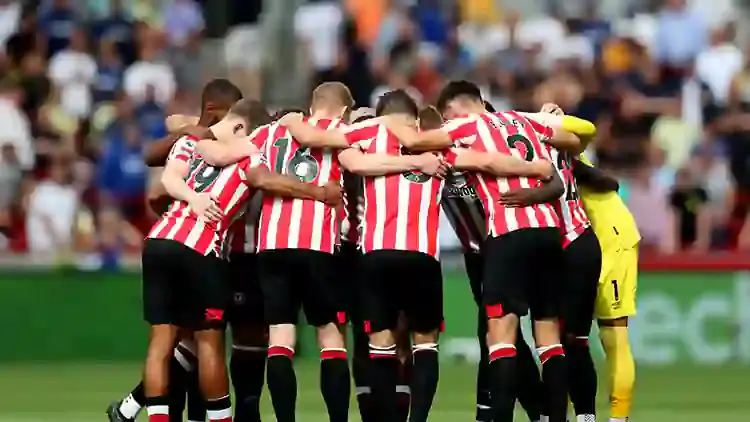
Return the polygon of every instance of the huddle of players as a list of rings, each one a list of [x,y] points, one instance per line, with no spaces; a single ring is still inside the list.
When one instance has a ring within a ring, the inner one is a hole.
[[[259,420],[258,403],[266,365],[269,389],[278,421],[295,421],[296,381],[292,364],[298,310],[304,308],[308,322],[317,327],[321,356],[321,389],[332,421],[348,420],[349,372],[344,338],[339,329],[348,314],[361,336],[354,344],[368,346],[369,357],[355,351],[354,377],[358,393],[363,420],[426,420],[438,383],[437,336],[442,324],[442,278],[438,261],[438,204],[442,204],[466,250],[467,269],[480,310],[480,339],[485,356],[478,372],[478,420],[511,421],[517,395],[532,420],[565,421],[568,389],[578,416],[593,418],[596,377],[587,344],[601,267],[601,250],[578,197],[573,162],[564,148],[580,148],[579,139],[566,133],[564,124],[555,130],[522,113],[488,113],[477,88],[466,81],[450,83],[442,92],[437,106],[448,121],[444,126],[440,115],[422,114],[417,132],[417,107],[407,94],[397,90],[382,96],[374,118],[343,126],[340,119],[352,103],[347,89],[339,84],[324,84],[314,91],[310,119],[293,112],[269,125],[261,105],[250,101],[230,102],[228,82],[215,81],[206,87],[199,126],[210,127],[216,141],[183,136],[172,146],[162,179],[167,194],[175,200],[149,235],[144,250],[144,314],[153,327],[142,387],[109,411],[111,420],[131,420],[145,403],[151,422],[180,419],[185,396],[172,373],[197,364],[200,388],[206,400],[189,400],[188,419],[204,420],[203,409],[191,416],[192,401],[203,404],[210,421],[232,420],[223,347],[224,321],[232,323],[234,344],[230,366],[237,399],[236,420]],[[518,336],[518,318],[530,310],[535,324],[535,339],[542,366],[542,381],[527,345]],[[395,346],[400,313],[413,340],[413,361],[399,359]],[[411,404],[406,413],[397,406],[398,374],[411,365]],[[337,252],[339,180],[345,179],[344,236]],[[263,191],[258,222],[245,208],[257,189]],[[173,345],[184,335],[177,327],[193,331],[195,351],[184,341],[173,351]],[[361,277],[341,277],[340,267],[353,268]],[[564,335],[561,339],[557,321],[565,316]],[[233,281],[235,306],[229,307]],[[439,177],[449,165],[451,171],[444,180]],[[230,251],[228,268],[221,259]],[[567,372],[575,373],[568,387]],[[403,155],[404,147],[416,155]],[[246,220],[236,219],[244,211]]]

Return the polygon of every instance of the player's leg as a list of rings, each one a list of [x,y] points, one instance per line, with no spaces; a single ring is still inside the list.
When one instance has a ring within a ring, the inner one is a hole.
[[[399,362],[399,368],[396,389],[397,400],[396,404],[398,417],[397,422],[406,422],[409,416],[411,401],[411,385],[413,377],[413,372],[414,362],[412,350],[412,337],[408,326],[407,319],[403,312],[399,312],[399,316],[397,328],[394,334],[396,339],[397,355]]]
[[[300,268],[302,270],[297,278],[297,289],[303,290],[303,305],[308,323],[316,327],[318,344],[321,350],[320,375],[320,388],[331,422],[346,422],[348,419],[351,382],[345,339],[340,329],[346,322],[344,307],[341,299],[342,293],[335,277],[335,257],[327,252],[311,251],[299,251],[304,257],[305,265]]]
[[[232,409],[229,391],[229,380],[226,362],[225,339],[226,317],[231,304],[232,292],[226,262],[212,256],[200,256],[182,264],[190,274],[186,279],[190,294],[191,311],[188,317],[187,326],[194,329],[194,336],[198,361],[199,382],[206,409],[208,422],[232,422]]]
[[[151,326],[149,343],[143,373],[143,389],[149,422],[169,422],[169,402],[168,389],[170,361],[173,356],[178,332],[177,325],[180,321],[180,312],[175,277],[180,278],[181,272],[172,264],[185,254],[178,243],[166,240],[146,239],[142,256],[143,278],[143,296],[144,318]]]
[[[534,329],[534,335],[537,352],[542,368],[542,375],[545,397],[544,411],[550,422],[566,422],[568,401],[567,366],[559,328],[559,317],[562,303],[560,285],[564,269],[564,259],[560,236],[557,229],[534,229],[533,237],[527,239],[534,242],[534,256],[540,261],[535,261],[528,279],[532,282],[527,284],[529,301]]]
[[[395,295],[397,284],[392,278],[398,274],[398,268],[393,268],[389,256],[389,251],[374,251],[363,255],[361,259],[363,277],[360,282],[363,318],[365,322],[365,330],[369,336],[369,353],[370,359],[368,372],[370,383],[372,399],[376,415],[375,420],[382,422],[389,422],[398,420],[396,404],[397,399],[396,390],[399,366],[399,361],[397,356],[394,332],[397,327],[399,305],[393,301],[402,299]]]
[[[473,297],[478,309],[477,316],[477,338],[480,350],[480,358],[477,370],[476,383],[476,413],[475,418],[477,422],[488,422],[492,420],[490,395],[488,379],[488,352],[486,339],[487,337],[487,319],[486,312],[482,304],[482,287],[483,267],[484,263],[480,254],[471,252],[465,252],[464,257],[465,267],[469,281]]]
[[[623,422],[628,419],[632,403],[633,391],[635,380],[635,364],[630,347],[628,335],[628,317],[635,315],[636,310],[635,301],[637,281],[637,268],[638,264],[637,247],[612,256],[605,253],[603,257],[603,267],[607,273],[600,278],[596,309],[596,314],[598,319],[600,339],[605,353],[608,365],[610,401],[610,417],[612,422]]]
[[[268,354],[266,366],[268,388],[275,414],[278,422],[295,422],[297,391],[297,380],[293,365],[296,340],[296,325],[301,302],[299,290],[295,292],[293,274],[288,269],[300,264],[292,260],[296,256],[286,253],[294,251],[286,250],[261,251],[258,255],[259,278],[263,296],[265,322],[269,327]]]
[[[409,422],[426,422],[428,418],[437,389],[439,378],[438,336],[443,320],[443,297],[442,274],[440,263],[431,256],[417,252],[402,252],[402,280],[410,282],[405,290],[407,294],[405,298],[405,312],[409,328],[413,337],[413,347],[412,351],[414,363],[411,386],[411,402],[409,416]]]
[[[256,255],[242,253],[231,256],[229,268],[233,285],[234,299],[229,319],[231,325],[233,345],[230,360],[230,373],[235,395],[235,422],[260,422],[260,398],[265,380],[265,367],[268,350],[267,329],[264,323],[263,308],[263,300],[257,275]]]
[[[528,308],[524,284],[528,282],[529,266],[524,265],[532,254],[533,245],[526,245],[524,233],[513,232],[497,237],[489,237],[485,243],[483,252],[484,264],[484,274],[482,284],[482,298],[488,319],[488,332],[486,341],[488,346],[488,374],[492,405],[492,419],[496,422],[512,422],[515,404],[517,379],[516,337],[519,324],[519,318],[528,312]]]
[[[563,345],[566,353],[570,396],[577,418],[583,421],[595,420],[596,408],[597,378],[595,366],[590,352],[588,340],[594,315],[599,275],[601,271],[601,249],[593,230],[588,229],[564,250],[565,262],[565,290],[562,296],[564,300],[562,312]]]

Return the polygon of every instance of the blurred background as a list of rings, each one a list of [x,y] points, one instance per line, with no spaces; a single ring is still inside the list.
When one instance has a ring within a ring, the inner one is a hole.
[[[750,151],[750,1],[744,0],[99,0],[0,1],[0,318],[6,321],[7,346],[0,349],[0,393],[0,421],[45,421],[50,419],[95,420],[101,406],[127,389],[139,368],[126,362],[142,358],[145,330],[141,323],[137,267],[142,237],[156,218],[145,207],[145,192],[154,175],[142,162],[143,145],[165,135],[164,118],[171,113],[199,113],[200,88],[211,77],[228,77],[246,93],[274,107],[305,106],[312,86],[335,79],[348,84],[358,105],[369,106],[387,89],[406,88],[420,103],[431,103],[445,81],[458,78],[476,81],[496,108],[535,111],[544,102],[556,102],[567,112],[596,122],[600,132],[587,154],[601,167],[620,177],[622,195],[635,216],[643,237],[638,316],[633,323],[633,348],[642,369],[636,411],[642,420],[737,420],[749,411],[746,376],[750,375]],[[473,307],[461,268],[456,239],[447,225],[440,238],[445,250],[447,330],[442,353],[460,361],[477,359]],[[472,380],[458,365],[448,367],[438,402],[437,421],[470,417]],[[314,422],[322,415],[316,393],[302,394],[303,409]],[[31,389],[52,398],[48,410],[22,393]]]

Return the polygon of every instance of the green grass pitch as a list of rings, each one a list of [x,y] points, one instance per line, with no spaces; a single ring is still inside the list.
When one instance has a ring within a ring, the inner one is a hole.
[[[105,421],[104,411],[107,404],[127,392],[139,375],[140,366],[130,363],[106,363],[76,364],[40,363],[28,364],[0,365],[0,422],[84,422]],[[733,422],[746,419],[750,411],[750,399],[747,381],[750,377],[750,366],[703,367],[683,366],[658,369],[639,368],[635,401],[631,422],[705,422]],[[447,362],[441,368],[441,381],[430,422],[473,421],[474,379],[474,366]],[[312,361],[297,363],[300,392],[298,406],[299,420],[305,422],[323,422],[327,420],[321,397],[317,389],[317,365]],[[605,421],[607,416],[606,393],[602,390],[599,397],[600,420]],[[264,421],[274,421],[266,393],[264,399]],[[356,410],[353,400],[352,421],[357,421]],[[516,421],[526,421],[519,411]]]

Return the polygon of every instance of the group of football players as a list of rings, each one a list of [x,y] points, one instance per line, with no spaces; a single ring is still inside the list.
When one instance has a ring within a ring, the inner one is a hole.
[[[625,422],[629,414],[635,369],[627,338],[628,317],[635,313],[638,232],[631,216],[617,194],[617,181],[591,165],[581,153],[596,134],[594,124],[565,114],[555,104],[545,104],[539,113],[493,110],[472,82],[452,81],[442,89],[435,107],[420,108],[406,92],[397,89],[381,96],[375,109],[355,109],[349,89],[341,83],[324,83],[313,90],[309,113],[286,109],[271,117],[260,102],[245,99],[231,82],[217,78],[204,86],[201,117],[171,116],[167,122],[171,135],[150,145],[146,164],[165,167],[148,200],[162,215],[147,236],[143,251],[143,316],[152,327],[142,381],[127,397],[108,408],[109,421],[133,421],[144,407],[150,422],[180,421],[186,406],[189,421],[260,421],[259,397],[266,385],[278,422],[296,421],[297,382],[293,364],[299,313],[315,328],[320,349],[320,388],[331,422],[348,421],[352,375],[362,422],[427,421],[439,383],[438,337],[445,325],[438,235],[441,207],[462,243],[470,286],[477,305],[477,335],[482,353],[477,376],[477,421],[512,422],[517,399],[532,421],[566,422],[570,398],[577,421],[595,421],[597,376],[587,342],[595,318],[610,367],[611,422]],[[520,332],[519,317],[530,314],[536,353],[542,371]],[[230,324],[233,341],[230,363],[225,364],[225,325]],[[350,366],[345,327],[350,324],[354,341]],[[229,393],[230,374],[235,395],[234,412]]]

